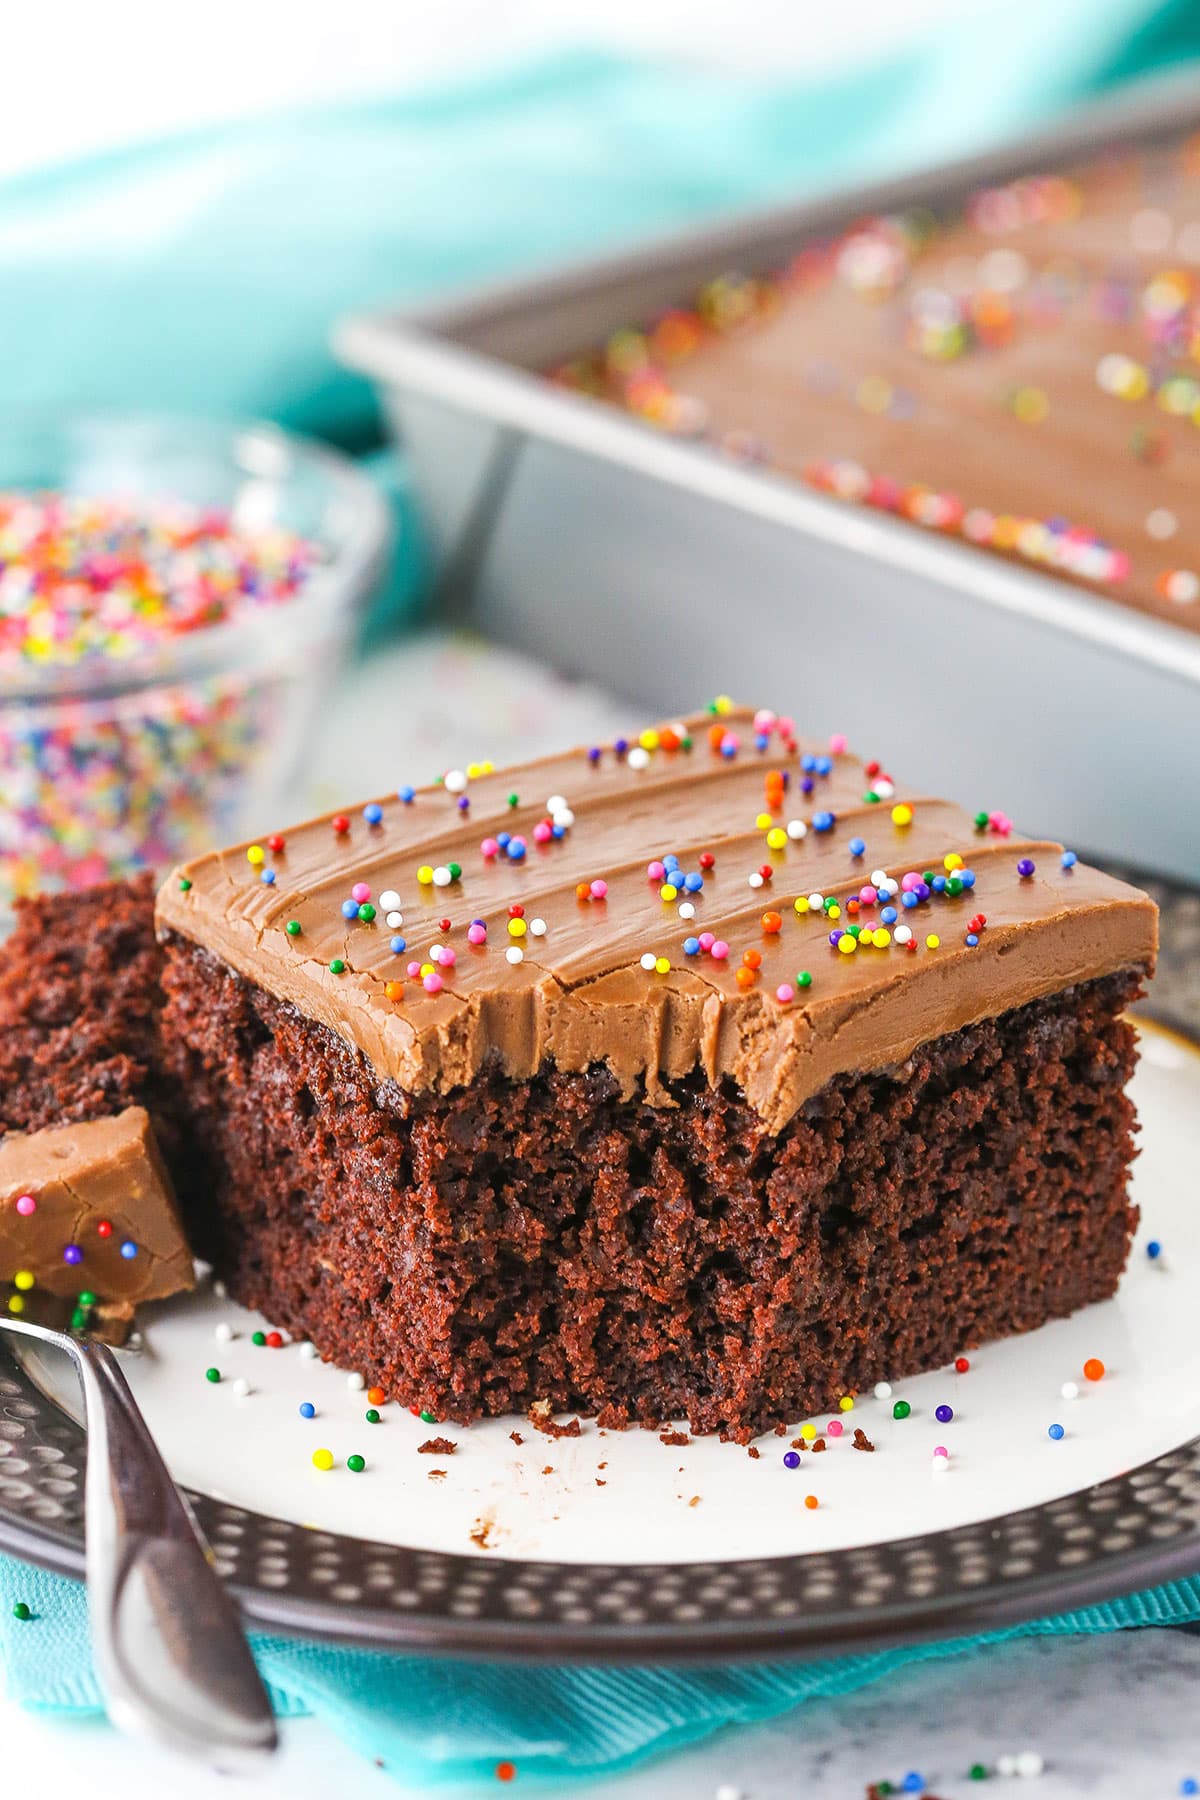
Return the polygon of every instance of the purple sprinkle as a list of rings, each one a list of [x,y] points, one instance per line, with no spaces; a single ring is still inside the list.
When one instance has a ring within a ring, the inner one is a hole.
[[[1036,865],[1032,859],[1026,857],[1019,860],[1017,864],[1017,871],[1020,877],[1027,879],[1034,874]]]
[[[80,1247],[75,1244],[68,1244],[63,1250],[63,1260],[70,1265],[77,1265],[82,1261],[83,1253]]]

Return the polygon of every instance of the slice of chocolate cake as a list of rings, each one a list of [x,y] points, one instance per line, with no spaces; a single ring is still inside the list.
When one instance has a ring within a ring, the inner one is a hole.
[[[1126,1190],[1135,1116],[1124,1089],[1135,1059],[1134,1031],[1121,1015],[1154,966],[1157,913],[1148,897],[1079,863],[1059,846],[1016,838],[1007,820],[898,790],[877,766],[796,739],[792,722],[719,703],[698,719],[501,773],[486,764],[186,865],[161,888],[166,1054],[212,1176],[206,1236],[234,1294],[407,1403],[461,1420],[541,1403],[645,1422],[686,1416],[695,1428],[744,1435],[1112,1294],[1136,1218]]]

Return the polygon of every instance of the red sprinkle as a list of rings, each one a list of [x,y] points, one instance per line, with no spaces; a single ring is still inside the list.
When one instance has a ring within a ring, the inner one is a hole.
[[[964,1356],[961,1356],[955,1359],[954,1365],[956,1372],[961,1374],[969,1371],[970,1365],[969,1359]]]
[[[759,873],[765,882],[769,882],[772,878],[773,874],[773,869],[768,865],[762,865],[759,870]]]
[[[348,833],[350,826],[350,820],[344,815],[338,814],[333,817],[331,821],[332,828],[336,834],[341,835]]]
[[[102,1238],[106,1239],[111,1236],[113,1229],[112,1223],[107,1220],[100,1220],[96,1227],[98,1235]]]
[[[708,870],[712,868],[715,864],[715,858],[712,852],[706,851],[701,853],[698,858],[698,862],[701,869]]]
[[[265,1335],[265,1343],[267,1347],[276,1348],[281,1348],[283,1345],[283,1337],[278,1331],[272,1330]]]
[[[278,853],[284,851],[286,840],[282,835],[277,833],[272,833],[266,840],[268,848],[274,853]]]
[[[508,908],[508,917],[515,918],[524,918],[524,906],[520,904],[514,904]]]
[[[444,918],[439,921],[439,929],[444,933],[448,933],[451,929],[451,922],[448,918]]]

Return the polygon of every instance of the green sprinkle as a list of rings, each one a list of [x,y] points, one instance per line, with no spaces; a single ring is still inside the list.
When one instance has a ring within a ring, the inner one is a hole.
[[[986,1766],[977,1762],[972,1764],[968,1772],[969,1779],[975,1781],[979,1781],[987,1778],[988,1772]]]
[[[285,929],[288,935],[294,937],[299,936],[303,930],[300,921],[292,919],[287,922]]]
[[[251,1341],[255,1346],[260,1347],[265,1346],[266,1340],[264,1331],[256,1330],[252,1335]]]
[[[70,1329],[74,1331],[80,1331],[86,1327],[88,1315],[85,1309],[76,1307],[71,1314]]]
[[[974,825],[977,830],[985,830],[989,821],[989,815],[985,810],[975,813],[973,821]]]
[[[96,1294],[86,1290],[79,1293],[77,1297],[79,1306],[86,1308],[96,1306]]]
[[[864,802],[868,804],[875,804],[879,802],[880,797],[878,793],[873,790],[869,789],[862,796]]]
[[[810,971],[802,970],[796,976],[796,983],[799,988],[807,988],[811,986],[812,982],[812,977]]]
[[[462,868],[459,863],[452,861],[447,866],[452,880],[457,881],[462,877]]]
[[[345,962],[340,958],[333,958],[329,964],[329,970],[337,976],[345,972]]]
[[[420,1418],[423,1422],[430,1423],[437,1423],[437,1416],[431,1411],[423,1409],[420,1413]]]
[[[360,1454],[352,1454],[347,1459],[347,1468],[352,1472],[362,1472],[365,1468],[365,1460]]]
[[[381,1416],[378,1410],[374,1408],[369,1408],[365,1415],[366,1422],[373,1424],[377,1424],[381,1422]]]
[[[927,884],[931,883],[935,877],[935,871],[928,869],[922,872],[922,880]]]
[[[12,1614],[15,1619],[22,1622],[29,1622],[34,1616],[29,1605],[23,1601],[17,1601],[12,1607]]]
[[[376,908],[369,902],[364,902],[359,906],[358,913],[359,920],[369,923],[375,919],[376,915]]]
[[[693,746],[693,741],[690,735],[684,735],[680,741],[681,748],[686,751],[692,750]]]
[[[961,878],[956,875],[951,875],[947,881],[946,890],[950,895],[957,896],[963,892],[963,884]]]
[[[897,1400],[892,1408],[893,1418],[897,1420],[902,1420],[910,1416],[911,1410],[910,1404],[906,1401],[902,1400]]]
[[[220,1370],[215,1367],[211,1367],[205,1370],[205,1377],[208,1382],[215,1384],[220,1382],[222,1378]]]
[[[515,793],[510,793],[507,797],[507,803],[510,809],[515,809],[519,804],[519,795]]]
[[[179,877],[179,887],[180,891],[185,892],[189,891],[193,885],[191,880],[186,877]]]
[[[858,939],[863,928],[859,925],[855,923],[846,927],[847,933],[856,939]]]

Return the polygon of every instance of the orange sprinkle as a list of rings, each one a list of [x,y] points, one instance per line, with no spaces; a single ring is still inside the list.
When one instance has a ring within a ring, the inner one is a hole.
[[[751,968],[741,967],[736,970],[735,979],[740,988],[747,989],[753,986],[756,980],[756,974]]]
[[[762,962],[762,953],[756,949],[750,948],[743,953],[743,965],[752,970],[760,969]]]
[[[713,749],[719,751],[726,735],[726,727],[718,723],[709,727],[708,734],[710,745]]]
[[[508,1761],[501,1761],[496,1765],[495,1774],[497,1780],[503,1782],[509,1782],[515,1779],[516,1773],[515,1765]]]
[[[584,881],[577,884],[575,891],[577,898],[581,901],[589,900],[591,897],[590,885]]]
[[[771,934],[777,933],[781,930],[782,922],[781,915],[773,911],[768,911],[762,917],[761,923],[764,933]]]
[[[403,983],[395,980],[386,982],[384,991],[386,998],[390,1001],[397,1001],[403,997]]]
[[[814,1510],[819,1506],[818,1498],[814,1495],[810,1494],[805,1497],[804,1504],[807,1509]]]
[[[1090,1358],[1083,1364],[1083,1372],[1088,1381],[1100,1381],[1104,1376],[1106,1371],[1104,1362],[1097,1358]]]
[[[367,1394],[368,1402],[375,1407],[384,1404],[386,1400],[385,1391],[378,1387],[371,1387]]]

